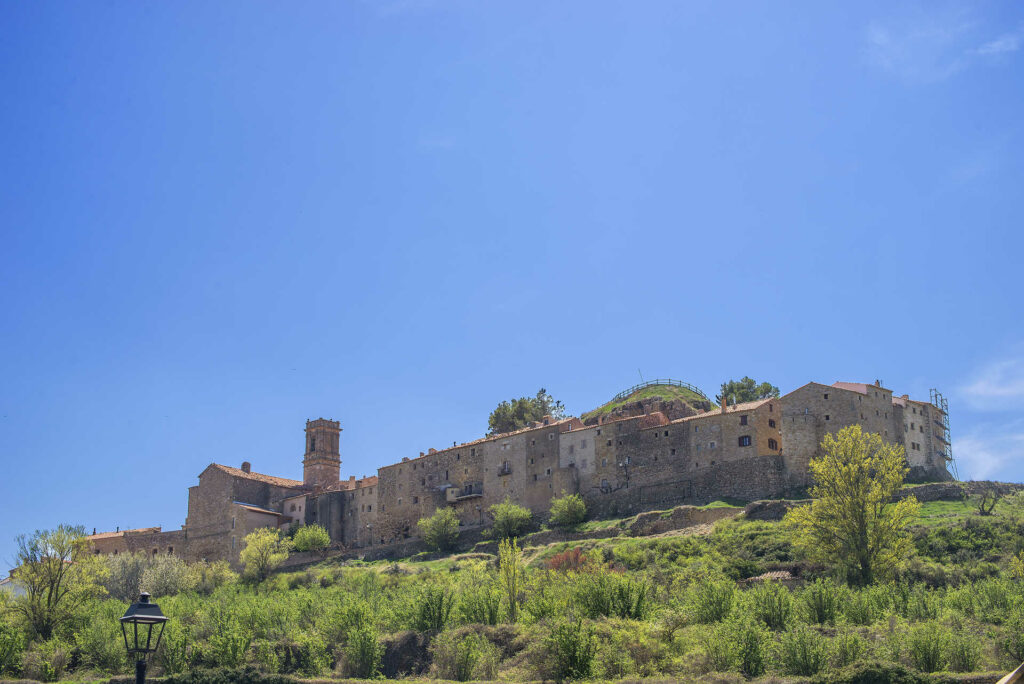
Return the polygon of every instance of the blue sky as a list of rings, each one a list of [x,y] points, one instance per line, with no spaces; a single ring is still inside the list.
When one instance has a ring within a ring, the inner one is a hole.
[[[444,2],[383,0],[378,2],[236,3],[3,3],[0,8],[0,500],[0,560],[11,560],[15,534],[71,521],[93,528],[183,524],[189,487],[208,463],[249,461],[261,472],[300,478],[304,420],[322,416],[342,421],[342,473],[360,476],[419,451],[480,437],[495,403],[545,387],[578,415],[644,377],[678,377],[713,391],[722,380],[747,374],[790,390],[809,381],[874,381],[922,399],[936,386],[950,399],[954,448],[962,477],[1024,479],[1024,324],[1020,268],[1024,117],[1024,5],[1013,3]]]

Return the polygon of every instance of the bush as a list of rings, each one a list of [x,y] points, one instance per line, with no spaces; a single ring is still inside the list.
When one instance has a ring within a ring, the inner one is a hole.
[[[763,625],[747,617],[735,616],[722,624],[708,639],[707,650],[710,665],[714,671],[737,670],[747,677],[757,677],[765,672],[768,654],[769,636]]]
[[[726,580],[703,582],[691,596],[691,608],[694,620],[701,624],[709,624],[719,622],[727,617],[731,613],[734,601],[735,585],[732,581]]]
[[[491,530],[493,537],[499,540],[514,538],[518,537],[528,531],[532,523],[532,513],[526,508],[512,502],[507,496],[503,503],[491,505],[488,510],[493,519],[493,524]]]
[[[237,581],[238,574],[232,571],[228,562],[222,560],[212,562],[202,561],[190,564],[189,568],[190,580],[194,590],[198,593],[206,595],[213,593],[216,589],[227,584]]]
[[[460,610],[466,622],[471,623],[490,625],[498,624],[500,613],[502,594],[497,585],[496,579],[488,577],[488,581],[478,582],[464,588],[460,598]]]
[[[858,660],[866,650],[866,643],[864,639],[854,632],[844,630],[837,633],[833,639],[831,645],[831,655],[832,665],[837,668],[842,668],[847,666]]]
[[[1024,614],[1018,612],[1010,618],[1006,625],[1006,630],[999,642],[1000,651],[1009,656],[1013,662],[1020,662],[1024,661]]]
[[[433,515],[420,519],[417,524],[420,534],[428,548],[438,551],[448,551],[455,547],[459,533],[459,519],[453,508],[447,507],[437,509]]]
[[[21,666],[22,675],[26,678],[44,682],[52,682],[61,680],[71,660],[71,649],[68,645],[56,638],[36,643],[30,650],[24,652]]]
[[[650,586],[645,579],[637,579],[624,575],[608,572],[597,572],[581,575],[577,581],[575,594],[576,600],[584,614],[591,618],[606,617],[615,617],[642,620],[648,615],[651,609]]]
[[[454,604],[454,592],[450,587],[437,585],[428,585],[422,589],[416,599],[416,608],[414,618],[414,629],[422,632],[443,630],[448,624]]]
[[[592,627],[584,626],[582,621],[578,619],[571,622],[555,625],[545,641],[546,650],[551,660],[552,671],[551,676],[557,681],[586,679],[591,676],[594,657],[597,645]]]
[[[82,626],[75,630],[74,641],[83,664],[100,671],[115,673],[123,671],[127,661],[122,634],[118,620],[123,613],[123,605],[112,601],[105,601],[95,605],[89,616]]]
[[[981,657],[981,649],[976,636],[957,632],[949,640],[948,657],[949,669],[958,672],[972,672],[978,667]]]
[[[255,582],[260,582],[266,579],[272,571],[287,559],[292,545],[291,540],[283,538],[279,530],[267,528],[259,528],[244,537],[243,542],[244,546],[240,553],[239,560],[244,565],[246,578]]]
[[[193,589],[195,579],[189,570],[185,561],[170,555],[153,556],[142,574],[141,588],[155,597],[175,595]]]
[[[754,616],[766,624],[771,630],[778,631],[785,629],[792,613],[792,598],[788,589],[776,582],[761,582],[750,592]]]
[[[156,652],[153,657],[165,674],[175,674],[187,671],[194,666],[196,653],[191,626],[172,619],[165,626],[165,630],[162,637],[161,646]]]
[[[875,611],[868,595],[868,592],[864,590],[848,592],[844,606],[844,615],[849,622],[856,625],[870,625],[875,620]]]
[[[431,645],[431,653],[436,677],[464,682],[473,679],[490,679],[494,677],[499,659],[499,654],[496,648],[483,636],[471,633],[459,637],[451,632],[440,635]]]
[[[826,666],[827,650],[825,639],[814,630],[804,625],[800,625],[782,634],[779,644],[779,659],[785,673],[793,675],[808,676],[816,674]]]
[[[118,554],[107,556],[105,560],[107,571],[103,584],[110,596],[121,601],[130,602],[138,600],[141,589],[143,573],[149,564],[149,557],[143,552]]]
[[[560,527],[570,527],[578,525],[586,519],[587,509],[583,498],[578,494],[566,494],[564,489],[560,497],[551,500],[549,523],[553,526]]]
[[[322,526],[317,524],[311,525],[304,525],[298,528],[295,533],[293,539],[294,546],[297,551],[304,552],[312,552],[321,553],[327,549],[330,544],[330,536],[326,529]]]
[[[910,659],[915,668],[924,672],[935,672],[944,668],[946,663],[947,647],[949,640],[949,634],[946,629],[935,623],[930,622],[918,625],[910,632],[907,642],[907,646]]]
[[[833,674],[821,681],[828,684],[936,684],[932,678],[916,673],[897,663],[879,662],[862,662],[849,667],[838,673]]]
[[[379,673],[383,652],[383,648],[379,641],[375,630],[368,625],[361,625],[350,632],[343,651],[347,674],[351,677],[368,679],[376,677]]]
[[[0,677],[5,673],[16,674],[20,664],[25,646],[25,641],[20,631],[12,624],[0,618]]]
[[[840,589],[833,581],[826,579],[819,579],[806,588],[802,596],[805,605],[811,622],[818,624],[830,624],[834,623],[839,610],[841,595]]]

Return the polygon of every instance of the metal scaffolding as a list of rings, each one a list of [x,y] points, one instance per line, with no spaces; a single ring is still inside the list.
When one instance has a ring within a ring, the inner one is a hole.
[[[932,429],[941,445],[938,453],[947,463],[950,468],[955,479],[959,480],[956,464],[952,454],[952,450],[947,399],[936,389],[929,389],[930,397],[930,404],[941,412],[941,420],[936,419],[933,421],[936,429]]]

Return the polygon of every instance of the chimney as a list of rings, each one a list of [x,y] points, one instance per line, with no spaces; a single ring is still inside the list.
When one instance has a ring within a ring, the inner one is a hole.
[[[881,382],[880,379],[876,379],[875,383],[874,383],[876,387],[880,387],[881,386]]]
[[[119,530],[119,526],[116,527],[116,532],[117,532],[121,531]]]
[[[726,411],[726,409],[728,401],[728,397],[724,395],[722,396],[721,407],[721,412],[723,415]]]
[[[95,527],[94,526],[92,534],[95,535],[96,535],[97,532]]]
[[[350,484],[351,484],[354,486],[356,479],[357,478],[353,475],[351,475],[349,479]]]
[[[244,461],[241,465],[241,470],[245,473],[250,473],[251,471],[251,466],[250,462],[246,461]]]

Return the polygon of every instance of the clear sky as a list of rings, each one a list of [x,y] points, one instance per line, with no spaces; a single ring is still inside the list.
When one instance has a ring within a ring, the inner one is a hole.
[[[252,462],[254,470],[300,479],[304,420],[324,416],[342,421],[342,475],[368,475],[401,457],[481,436],[495,403],[545,387],[577,415],[645,377],[683,378],[712,392],[723,380],[746,374],[791,390],[809,381],[875,381],[925,401],[932,386],[949,397],[955,456],[963,477],[1024,480],[1024,317],[1021,306],[1024,184],[1024,3],[449,2],[382,0],[371,2],[4,2],[0,11],[0,575],[13,555],[15,534],[67,522],[104,529],[155,525],[174,530],[186,520],[187,488],[210,462]]]

